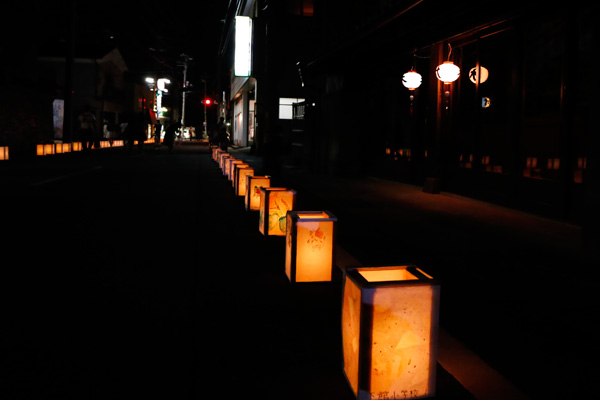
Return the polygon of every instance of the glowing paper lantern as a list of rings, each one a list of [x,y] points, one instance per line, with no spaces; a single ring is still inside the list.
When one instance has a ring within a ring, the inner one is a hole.
[[[414,266],[394,266],[390,267],[369,267],[347,268],[344,275],[342,313],[342,331],[344,370],[348,383],[359,400],[376,398],[381,393],[386,393],[386,399],[422,398],[435,396],[436,365],[440,286],[433,278]]]
[[[336,218],[330,213],[326,211],[309,212],[305,211],[291,211],[287,213],[286,236],[286,274],[290,282],[324,282],[332,280],[334,253]]]
[[[287,212],[293,210],[295,206],[296,194],[294,190],[283,188],[267,187],[269,188],[261,187],[260,190],[259,216],[259,230],[263,235],[286,236]]]
[[[222,160],[223,156],[227,155],[229,154],[223,151],[222,151],[217,153],[217,163],[219,166],[220,168],[222,165]]]
[[[213,147],[212,152],[212,156],[214,161],[217,162],[219,154],[223,153],[225,152],[221,149],[217,147]]]
[[[225,174],[225,168],[226,162],[229,158],[233,157],[229,154],[223,154],[220,158],[220,160],[219,165],[223,173],[224,176]]]
[[[236,174],[234,178],[235,180],[234,191],[237,196],[246,196],[246,186],[247,182],[246,175],[254,176],[254,169],[248,166],[247,167],[243,167],[236,169]]]
[[[483,83],[488,79],[489,75],[489,74],[488,70],[484,67],[478,67],[480,68],[475,67],[470,70],[469,73],[469,78],[471,82],[476,84],[477,82],[478,69],[482,70],[481,71],[481,75],[479,81],[479,83]]]
[[[225,158],[223,172],[225,176],[229,179],[229,175],[231,167],[231,162],[237,160],[232,156]]]
[[[249,167],[249,165],[243,161],[238,163],[234,163],[232,166],[231,176],[232,186],[235,190],[237,177],[239,173],[239,170],[245,168]]]
[[[227,177],[229,181],[232,181],[232,187],[233,185],[233,179],[235,168],[236,165],[245,164],[244,161],[235,159],[230,159],[228,163],[227,170]]]
[[[75,151],[82,151],[82,143],[80,142],[73,142],[72,146],[72,150]]]
[[[270,187],[270,176],[260,176],[246,175],[246,185],[245,206],[246,210],[259,210],[260,206],[260,187]]]
[[[458,79],[460,75],[460,68],[450,61],[446,61],[439,65],[436,69],[436,75],[438,79],[446,84],[450,84]]]
[[[403,76],[402,82],[405,87],[412,91],[413,90],[417,89],[421,85],[422,81],[422,77],[420,74],[413,70],[406,72]]]
[[[8,160],[9,158],[9,147],[7,146],[0,146],[0,160]]]

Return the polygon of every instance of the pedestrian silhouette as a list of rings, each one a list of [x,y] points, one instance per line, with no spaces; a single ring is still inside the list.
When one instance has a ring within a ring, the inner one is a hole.
[[[164,140],[165,146],[166,144],[170,152],[172,152],[172,150],[174,143],[177,130],[181,127],[181,123],[180,122],[176,122],[172,124],[165,130]]]
[[[90,105],[86,105],[83,112],[79,113],[79,122],[80,126],[79,130],[79,134],[84,150],[88,150],[91,149],[94,138],[95,124],[96,120],[95,116],[91,111]]]
[[[217,134],[219,146],[222,150],[226,151],[229,144],[229,137],[227,132],[226,125],[224,121],[224,117],[221,117],[218,124],[217,125]]]

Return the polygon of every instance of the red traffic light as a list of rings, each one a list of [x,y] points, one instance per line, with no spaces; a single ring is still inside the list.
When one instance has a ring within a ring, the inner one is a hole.
[[[208,106],[212,104],[212,100],[210,99],[205,99],[204,102],[204,104]]]

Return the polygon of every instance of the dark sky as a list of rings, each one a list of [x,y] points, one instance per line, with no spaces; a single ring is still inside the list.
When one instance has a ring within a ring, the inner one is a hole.
[[[5,19],[14,23],[11,37],[15,37],[21,51],[25,51],[32,42],[44,52],[58,52],[65,47],[70,1],[74,2],[75,19],[76,57],[102,57],[104,51],[108,52],[115,47],[119,49],[131,69],[152,69],[150,60],[158,61],[166,67],[175,67],[180,54],[185,53],[193,57],[195,66],[199,73],[212,73],[215,63],[218,45],[229,0],[205,0],[192,2],[179,0],[132,2],[121,0],[88,1],[68,0],[47,1],[43,0],[23,0],[7,3]]]
[[[194,64],[200,69],[210,72],[216,58],[217,48],[223,25],[221,20],[225,18],[228,0],[214,0],[193,2],[177,0],[160,1],[154,0],[133,3],[113,0],[94,3],[82,2],[78,14],[79,23],[83,24],[88,17],[95,20],[98,27],[95,33],[97,35],[113,36],[113,40],[127,58],[127,53],[136,54],[150,54],[154,59],[162,61],[169,65],[174,64],[182,52],[194,57]],[[103,4],[100,11],[94,5]]]

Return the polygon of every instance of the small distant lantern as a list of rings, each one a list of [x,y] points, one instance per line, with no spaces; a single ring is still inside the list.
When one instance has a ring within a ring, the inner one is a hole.
[[[482,71],[481,72],[479,79],[479,83],[483,83],[488,79],[489,75],[489,74],[488,70],[484,67],[479,66],[481,67],[476,67],[472,68],[469,72],[469,78],[472,83],[477,84],[478,74],[478,70]]]
[[[226,175],[226,170],[225,172],[226,164],[227,160],[232,157],[230,154],[225,154],[221,156],[220,161],[220,168],[222,171],[223,175]]]
[[[455,81],[459,78],[460,74],[460,68],[450,61],[446,61],[439,65],[436,69],[436,74],[437,78],[445,84],[449,84]]]
[[[260,206],[260,187],[270,187],[270,176],[260,176],[246,175],[246,185],[245,206],[246,210],[259,210]]]
[[[254,176],[254,169],[250,167],[243,167],[245,168],[240,168],[236,170],[235,182],[234,191],[237,196],[246,196],[246,187],[247,181],[246,176],[251,175],[249,176]]]
[[[260,187],[259,218],[259,231],[266,236],[286,236],[287,212],[294,210],[296,197],[296,191],[291,189],[271,187]]]
[[[337,217],[326,211],[291,211],[287,213],[286,234],[286,259],[285,270],[287,276],[291,283],[304,282],[327,282],[332,280],[335,238],[335,229],[337,222]]]
[[[224,152],[223,150],[217,147],[214,147],[212,150],[212,156],[214,161],[217,162],[219,154]]]
[[[0,160],[9,160],[9,147],[7,146],[0,146]]]
[[[217,152],[217,157],[216,161],[219,166],[220,168],[221,166],[223,156],[227,155],[229,154],[223,151],[219,151],[221,152]]]
[[[227,158],[224,164],[224,175],[227,176],[228,180],[232,179],[230,177],[232,169],[232,166],[233,162],[242,162],[241,160],[237,160],[237,159],[233,157],[228,157],[230,158]]]
[[[231,161],[231,164],[229,164],[229,173],[227,177],[231,182],[231,187],[235,186],[235,182],[234,180],[235,176],[235,172],[238,167],[242,165],[249,165],[244,162],[245,161],[239,160],[238,160]]]
[[[239,163],[235,163],[232,165],[232,169],[231,176],[232,186],[235,190],[237,177],[239,173],[239,170],[242,169],[249,167],[249,165],[243,161]]]
[[[406,72],[403,76],[402,82],[405,87],[412,91],[416,89],[421,86],[422,80],[422,76],[414,70],[409,70],[411,71]]]
[[[369,267],[347,268],[344,274],[342,312],[342,332],[344,373],[354,393],[359,400],[376,398],[379,393],[385,393],[389,399],[434,397],[435,393],[440,286],[433,278],[414,266],[394,266],[390,267]]]

